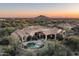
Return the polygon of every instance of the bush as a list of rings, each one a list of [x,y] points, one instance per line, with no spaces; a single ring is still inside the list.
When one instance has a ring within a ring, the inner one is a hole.
[[[41,49],[36,49],[33,51],[29,50],[31,51],[27,53],[31,53],[33,55],[34,52],[34,55],[41,56],[63,56],[72,55],[70,51],[69,51],[65,48],[57,41],[47,41],[44,46],[45,47],[39,48]]]
[[[11,47],[13,46],[8,45],[10,46],[7,46],[3,48],[5,55],[14,56],[15,54],[14,48]]]
[[[79,52],[79,36],[71,36],[67,38],[65,45],[69,46],[72,50],[78,50]]]

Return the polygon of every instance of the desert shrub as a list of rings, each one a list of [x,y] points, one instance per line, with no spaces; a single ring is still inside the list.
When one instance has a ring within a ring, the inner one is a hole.
[[[29,50],[27,55],[26,53],[27,56],[28,54],[31,55],[35,56],[33,55],[42,56],[67,56],[68,54],[68,56],[72,55],[70,51],[64,46],[57,41],[47,41],[44,46],[44,47],[37,49],[31,49],[35,51],[31,51],[29,48],[30,52]]]
[[[4,29],[6,33],[5,34],[7,33],[9,35],[16,29],[12,27],[8,27],[4,28]]]
[[[10,47],[6,48],[4,48],[5,53],[6,53],[13,56],[16,55],[16,50],[19,46],[20,42],[19,39],[15,39],[14,37],[9,36],[6,38],[10,41],[9,42]],[[20,48],[21,48],[21,47],[20,46]]]
[[[2,38],[0,38],[0,45],[9,45],[10,41],[9,40],[9,36],[5,36]]]
[[[21,42],[19,38],[16,38],[12,36],[9,36],[10,45],[15,46],[13,47],[17,47],[20,43],[21,45]]]
[[[1,31],[0,29],[0,37],[3,38],[4,36],[8,36],[16,29],[12,27],[5,27],[4,29],[3,27]]]
[[[70,55],[68,56],[72,55],[70,51],[69,50],[68,51],[66,47],[61,44],[57,41],[47,41],[49,42],[45,43],[45,46],[36,51],[35,51],[38,56],[65,56]]]
[[[77,36],[71,36],[67,38],[65,45],[69,46],[71,49],[75,51],[76,50],[78,50],[79,52],[79,37]]]
[[[14,56],[15,54],[15,52],[13,47],[9,45],[10,46],[7,46],[3,48],[5,54],[3,55],[7,56],[5,55]]]

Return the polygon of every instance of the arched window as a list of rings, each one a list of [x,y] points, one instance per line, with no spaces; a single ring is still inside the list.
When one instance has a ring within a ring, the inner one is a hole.
[[[33,35],[35,36],[39,39],[45,39],[45,34],[42,32],[37,32]]]
[[[27,41],[31,41],[32,39],[33,38],[29,35],[27,38]]]
[[[63,36],[60,34],[56,34],[57,41],[58,39],[59,41],[63,40]]]
[[[53,34],[49,34],[51,35],[47,35],[47,39],[54,39],[55,37],[55,35]]]
[[[33,35],[32,40],[38,40],[38,39],[35,35],[34,37]]]

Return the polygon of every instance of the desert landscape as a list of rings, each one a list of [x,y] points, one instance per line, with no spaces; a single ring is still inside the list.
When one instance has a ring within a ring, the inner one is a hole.
[[[0,21],[0,48],[1,46],[0,51],[0,55],[5,55],[3,56],[8,55],[6,56],[10,55],[15,56],[13,55],[17,56],[15,55],[24,56],[74,56],[74,55],[78,56],[79,54],[79,19],[77,18],[52,18],[42,15],[32,18],[1,18]],[[33,21],[30,21],[31,20]]]
[[[76,4],[74,3],[70,4],[72,3],[62,3],[64,4],[60,3],[61,4],[57,3],[37,3],[35,4],[29,3],[30,4],[26,3],[23,4],[19,3],[20,4],[16,3],[12,4],[4,3],[2,4],[0,4],[0,56],[79,56],[79,7],[78,9],[79,5],[77,2]]]

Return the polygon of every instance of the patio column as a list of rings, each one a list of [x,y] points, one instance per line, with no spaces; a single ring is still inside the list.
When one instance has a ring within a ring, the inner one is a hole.
[[[47,35],[45,35],[45,41],[47,41]]]
[[[24,36],[23,41],[26,41],[26,36]]]
[[[56,41],[56,35],[55,33],[55,38],[54,38]]]
[[[62,33],[63,36],[66,37],[66,31],[63,32],[65,33]]]
[[[22,43],[24,41],[22,36]]]

